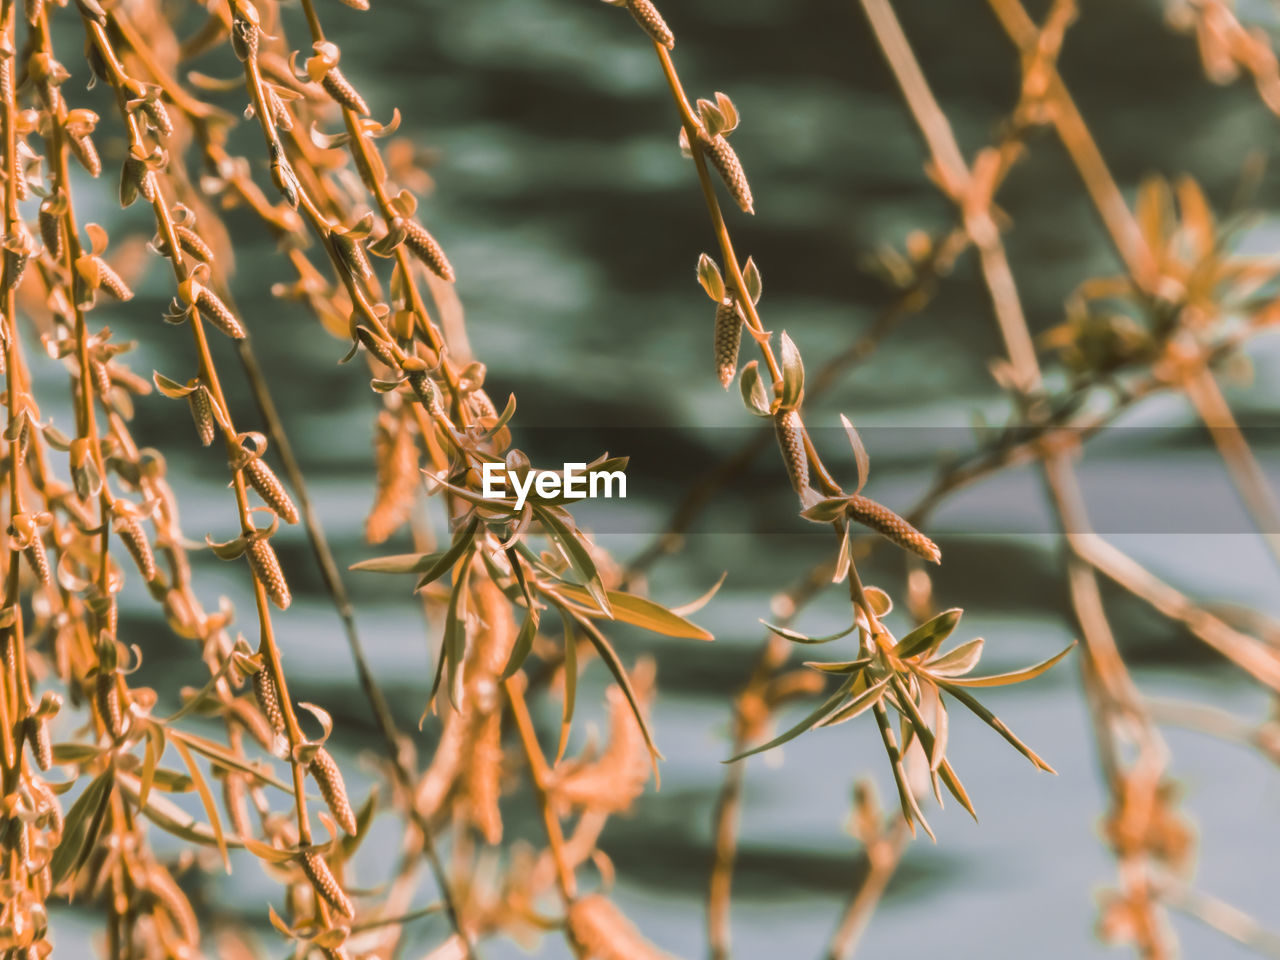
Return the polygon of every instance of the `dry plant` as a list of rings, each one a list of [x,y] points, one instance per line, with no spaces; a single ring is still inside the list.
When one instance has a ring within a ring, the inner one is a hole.
[[[609,818],[633,807],[661,758],[648,728],[657,668],[646,657],[627,664],[606,632],[619,622],[683,640],[711,640],[690,618],[713,595],[671,610],[630,589],[710,497],[759,452],[757,440],[693,492],[656,545],[625,570],[577,526],[561,495],[491,498],[480,481],[487,463],[524,478],[546,474],[513,444],[514,396],[499,411],[459,324],[452,264],[420,216],[414,189],[431,185],[409,148],[393,140],[401,115],[361,95],[311,0],[293,25],[274,0],[213,2],[180,40],[178,15],[148,0],[117,4],[0,0],[0,101],[4,162],[3,344],[8,548],[0,623],[5,957],[46,957],[53,948],[48,906],[66,900],[101,913],[108,957],[254,956],[247,930],[205,909],[186,878],[255,859],[282,890],[267,916],[300,955],[393,957],[417,920],[440,913],[449,923],[431,958],[474,958],[485,938],[561,935],[576,956],[624,960],[663,956],[609,899],[614,869],[598,843]],[[902,290],[873,329],[808,380],[809,398],[827,389],[930,298],[958,256],[976,250],[1009,358],[993,368],[1010,401],[1011,421],[981,448],[943,470],[922,503],[904,516],[862,495],[870,459],[852,422],[842,419],[858,468],[850,490],[833,478],[805,428],[806,370],[795,340],[764,326],[761,268],[736,254],[715,180],[744,214],[757,203],[730,138],[740,119],[728,95],[690,101],[674,66],[675,33],[649,0],[619,0],[649,37],[679,118],[679,146],[692,160],[718,249],[696,265],[709,298],[714,375],[769,426],[803,519],[832,528],[832,550],[794,589],[734,707],[731,761],[716,813],[708,924],[712,956],[727,957],[729,904],[745,757],[868,713],[882,740],[901,808],[887,817],[867,787],[857,791],[853,826],[871,866],[837,923],[827,955],[848,956],[918,825],[926,832],[925,793],[974,809],[949,756],[949,708],[970,710],[1040,769],[1051,769],[971,691],[1034,679],[1070,652],[1012,673],[975,676],[984,641],[970,638],[943,651],[962,611],[934,611],[928,568],[943,556],[920,528],[945,495],[1016,463],[1039,462],[1065,534],[1066,571],[1083,641],[1085,681],[1112,803],[1104,833],[1120,864],[1120,886],[1104,903],[1103,928],[1154,958],[1171,954],[1164,909],[1188,909],[1240,939],[1263,943],[1265,935],[1189,884],[1190,833],[1180,817],[1153,708],[1136,689],[1112,637],[1097,581],[1100,572],[1180,623],[1264,686],[1280,691],[1280,660],[1252,623],[1221,617],[1166,585],[1091,532],[1072,469],[1078,441],[1156,391],[1184,390],[1204,419],[1262,529],[1276,531],[1274,502],[1216,381],[1214,370],[1275,313],[1259,295],[1274,270],[1234,255],[1194,182],[1152,179],[1129,209],[1055,70],[1073,4],[1059,0],[1041,28],[1012,0],[989,0],[1022,59],[1025,82],[999,142],[965,162],[886,0],[861,1],[930,152],[929,173],[959,214],[952,230],[883,259]],[[424,679],[422,723],[439,734],[422,763],[367,667],[348,598],[249,342],[257,320],[238,311],[231,293],[231,238],[220,214],[239,208],[278,244],[288,271],[272,293],[304,306],[370,375],[377,492],[365,533],[377,545],[408,529],[417,549],[356,564],[359,570],[413,577],[438,650],[435,675]],[[1004,251],[995,195],[1034,126],[1056,128],[1119,251],[1123,275],[1086,281],[1037,350]],[[304,524],[382,738],[381,791],[353,798],[327,745],[334,722],[324,707],[294,700],[272,624],[291,604],[289,575],[271,542],[281,524]],[[186,405],[201,445],[222,447],[236,520],[204,543],[250,579],[255,600],[257,643],[234,630],[232,609],[202,606],[164,455],[133,434],[134,403],[154,386],[160,396]],[[73,161],[93,178],[118,178],[118,202],[149,210],[150,253],[171,272],[164,320],[190,334],[149,379],[132,371],[96,310],[130,299],[139,268],[91,222]],[[131,680],[147,645],[119,628],[120,594],[134,578],[209,674],[162,716],[164,695]],[[1275,64],[1223,3],[1185,6],[1215,80],[1248,69],[1268,98]],[[579,676],[593,657],[608,671],[608,741],[569,755]],[[896,637],[887,626],[891,592],[863,583],[857,568],[876,538],[900,549],[909,572],[898,599],[918,624]],[[807,636],[790,623],[805,602],[831,581],[848,590],[850,627],[832,636]],[[44,418],[33,390],[36,362],[65,370],[75,430]],[[400,822],[401,848],[368,877],[356,853],[380,814]],[[542,828],[536,844],[506,836],[502,797],[529,798]],[[223,383],[242,377],[257,400],[262,432],[237,423]],[[788,666],[789,647],[849,639],[848,657]],[[1065,394],[1051,393],[1039,371],[1042,350],[1054,350],[1074,376]],[[554,748],[546,749],[529,702],[558,697]],[[774,735],[781,706],[819,696],[800,723]],[[104,87],[107,117],[85,107],[72,75]],[[84,59],[69,67],[58,23],[83,31]],[[235,341],[237,369],[217,369],[214,335]],[[95,143],[107,131],[124,139],[123,157],[105,162]],[[1109,390],[1112,408],[1084,419],[1080,397]],[[257,129],[246,157],[232,131],[239,114]],[[738,369],[743,327],[760,355]],[[602,454],[590,469],[625,470],[626,459]],[[425,871],[438,902],[416,898]],[[292,46],[285,28],[306,30],[306,44]]]

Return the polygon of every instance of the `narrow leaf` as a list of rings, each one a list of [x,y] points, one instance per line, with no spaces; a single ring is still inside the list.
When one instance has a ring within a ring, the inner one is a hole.
[[[792,630],[760,620],[766,628],[777,635],[793,642],[805,644],[822,644],[843,638],[853,632],[858,627],[856,623],[837,633],[822,637],[810,637]]]
[[[221,823],[216,802],[204,776],[186,744],[180,738],[174,738],[174,746],[182,758],[194,782],[202,803],[209,818],[219,852],[223,861],[224,868],[229,875],[231,871],[226,841]]]
[[[945,640],[955,628],[961,617],[963,610],[959,608],[952,608],[939,614],[906,635],[897,643],[893,651],[894,655],[901,659],[907,659],[933,650]]]
[[[534,504],[534,511],[543,524],[549,535],[559,547],[575,573],[586,588],[599,610],[611,620],[613,615],[609,601],[595,564],[588,551],[579,540],[575,532],[570,530],[554,511]]]
[[[52,884],[55,888],[78,869],[92,849],[102,825],[103,818],[108,805],[114,780],[113,771],[109,769],[100,774],[88,784],[66,815],[61,839],[53,854],[51,862]]]
[[[839,707],[852,688],[857,678],[853,677],[847,680],[829,697],[818,707],[789,729],[766,743],[740,753],[722,762],[733,763],[753,755],[765,752],[790,741],[818,725],[826,716]]]
[[[1046,672],[1064,658],[1075,646],[1074,642],[1053,657],[1026,668],[1008,673],[979,677],[955,677],[948,680],[949,685],[977,688],[1010,685],[1033,679]]]
[[[608,600],[613,614],[612,619],[640,627],[665,636],[710,641],[714,639],[709,632],[647,598],[620,591],[607,591]],[[554,592],[574,606],[587,608],[581,611],[593,616],[598,612],[591,608],[592,598],[585,589],[562,581],[554,586]]]

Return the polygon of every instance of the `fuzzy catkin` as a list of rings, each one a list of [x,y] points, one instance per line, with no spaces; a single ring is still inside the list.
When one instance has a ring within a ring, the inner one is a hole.
[[[438,276],[448,282],[455,282],[455,272],[443,249],[436,239],[417,220],[405,220],[406,234],[405,243],[414,254]]]
[[[254,537],[247,545],[246,552],[250,565],[257,579],[263,586],[269,598],[280,609],[287,609],[291,602],[291,595],[275,552],[265,537]]]
[[[707,156],[721,177],[735,202],[745,213],[754,213],[752,193],[741,163],[736,153],[723,134],[718,134],[712,138],[702,137]]]
[[[91,138],[87,135],[80,136],[69,136],[67,141],[73,154],[85,170],[94,178],[98,177],[102,171],[102,163],[96,147]]]
[[[309,773],[315,781],[336,822],[348,834],[354,836],[358,830],[357,820],[349,799],[343,778],[337,764],[327,750],[321,747],[316,753],[308,766]]]
[[[117,523],[118,534],[146,581],[150,582],[156,579],[158,571],[153,551],[138,519],[131,516],[123,516]]]
[[[299,520],[298,510],[279,479],[272,469],[259,458],[254,457],[247,462],[243,468],[245,476],[250,485],[275,513],[290,524],[296,524]]]
[[[26,718],[24,725],[24,732],[37,766],[42,770],[48,770],[52,765],[53,757],[51,740],[47,718],[40,716],[33,715]]]
[[[355,912],[353,905],[337,881],[327,861],[315,851],[308,851],[301,854],[301,864],[304,873],[314,889],[332,908],[345,917],[352,918]]]
[[[809,468],[807,456],[804,446],[803,425],[797,410],[780,410],[774,416],[775,431],[784,462],[793,487],[797,493],[803,496],[809,488]]]
[[[674,48],[675,40],[673,33],[651,0],[626,0],[627,8],[635,20],[653,40],[669,50]]]
[[[132,290],[112,267],[99,258],[97,262],[99,287],[107,292],[120,301],[130,301],[135,294]]]
[[[230,338],[238,340],[245,338],[246,333],[240,322],[221,299],[217,295],[207,288],[201,287],[196,299],[196,305],[202,315],[219,330]]]
[[[97,675],[95,685],[95,696],[100,716],[108,732],[117,741],[123,734],[124,725],[119,693],[114,673],[101,672]]]
[[[50,567],[45,549],[42,540],[38,536],[33,538],[31,543],[23,549],[23,555],[42,586],[49,586],[51,579]]]
[[[182,226],[176,226],[175,233],[180,247],[186,252],[195,258],[203,262],[212,262],[214,255],[212,250],[204,240],[192,229]]]
[[[938,547],[927,537],[891,509],[861,495],[854,495],[848,499],[846,510],[851,518],[875,531],[899,546],[933,563],[940,563],[941,553]]]
[[[41,205],[38,215],[38,226],[45,247],[50,256],[56,259],[60,259],[63,251],[62,241],[61,218],[45,205]]]
[[[203,384],[198,384],[187,397],[194,424],[201,444],[206,447],[212,444],[216,435],[216,423],[211,396],[208,390]]]
[[[728,389],[736,374],[740,346],[743,317],[735,298],[731,296],[722,301],[716,308],[714,334],[714,348],[717,377],[724,388]]]
[[[341,71],[336,67],[332,67],[326,73],[321,82],[322,87],[338,103],[363,116],[369,115],[369,108],[366,102]]]
[[[253,674],[252,681],[254,693],[260,709],[274,730],[279,733],[283,733],[286,728],[286,721],[281,707],[275,681],[265,667]]]
[[[174,133],[174,127],[168,111],[163,102],[156,99],[144,101],[143,110],[151,124],[162,136],[169,137]]]

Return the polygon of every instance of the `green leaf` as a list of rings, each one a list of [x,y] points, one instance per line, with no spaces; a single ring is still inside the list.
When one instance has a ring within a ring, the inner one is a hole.
[[[906,635],[894,646],[893,654],[901,659],[907,659],[933,650],[943,642],[955,628],[961,618],[963,610],[959,608],[952,608],[939,614]]]
[[[610,671],[627,700],[641,732],[653,762],[656,780],[658,775],[657,762],[662,756],[652,738],[649,727],[624,667],[609,642],[591,621],[578,615],[574,615],[575,620],[582,626],[597,652]]]
[[[442,655],[445,659],[448,678],[450,700],[456,710],[461,708],[461,675],[459,671],[464,657],[466,644],[467,590],[470,574],[472,554],[468,552],[462,561],[454,581],[446,616],[442,646]],[[433,686],[432,699],[437,691]]]
[[[801,517],[816,523],[830,523],[844,515],[848,500],[844,497],[833,497],[820,500],[811,505],[801,512]]]
[[[840,418],[845,430],[854,454],[857,471],[857,477],[858,481],[855,493],[860,493],[865,485],[869,476],[870,464],[869,456],[859,434],[851,422],[845,415],[841,413]]]
[[[217,839],[212,829],[206,824],[197,821],[176,804],[159,794],[143,798],[137,781],[129,775],[121,773],[117,775],[117,784],[122,793],[132,801],[148,819],[161,829],[185,841],[213,847],[217,847]],[[229,847],[243,847],[243,838],[234,835],[223,837]]]
[[[819,725],[824,728],[841,724],[856,717],[881,701],[886,686],[891,678],[885,677],[871,685],[848,702],[840,707],[837,711],[821,721]]]
[[[516,399],[514,394],[510,394],[509,399],[506,406],[494,425],[487,430],[484,435],[485,439],[491,439],[508,424],[513,417],[516,410]]]
[[[708,255],[704,253],[700,255],[697,267],[697,276],[700,284],[710,299],[719,304],[725,299],[725,289],[720,269],[714,260]]]
[[[960,645],[947,653],[925,664],[925,669],[932,674],[944,677],[956,677],[967,673],[977,665],[983,652],[984,642],[983,638],[977,638]]]
[[[91,851],[99,833],[107,810],[114,781],[113,771],[109,769],[100,774],[88,784],[66,815],[61,839],[53,854],[51,862],[52,884],[55,888],[65,879],[74,873]]]
[[[174,738],[173,742],[176,749],[182,758],[190,774],[210,822],[218,849],[227,873],[231,872],[226,840],[224,835],[216,802],[204,776],[186,744],[179,738]]]
[[[798,349],[784,330],[781,335],[780,360],[782,370],[783,384],[781,399],[782,408],[792,409],[800,403],[804,390],[804,369],[802,359]]]
[[[815,727],[829,714],[840,707],[843,701],[852,689],[858,677],[852,677],[842,683],[835,693],[830,696],[817,708],[807,715],[799,722],[783,733],[764,744],[740,753],[722,762],[734,763],[747,757],[767,751],[786,743]]]
[[[903,752],[898,748],[887,712],[882,703],[875,703],[872,709],[885,746],[886,752],[889,757],[904,819],[914,835],[914,825],[917,821],[930,837],[937,841],[925,818],[914,793],[911,789],[902,760]]]
[[[760,620],[767,629],[781,637],[790,641],[803,644],[822,644],[843,638],[853,632],[857,627],[856,622],[848,628],[832,635],[821,637],[810,637],[792,630]]]
[[[600,612],[609,619],[613,619],[613,613],[605,590],[596,567],[588,551],[579,540],[575,532],[569,529],[554,510],[536,504],[532,507],[552,540],[558,545],[574,572],[590,594]]]
[[[171,730],[168,735],[172,740],[181,741],[216,765],[225,769],[241,771],[292,796],[293,792],[292,787],[273,776],[269,769],[262,765],[251,762],[231,752],[222,745],[193,734]]]
[[[432,568],[446,552],[438,551],[430,554],[402,554],[373,558],[352,564],[348,569],[371,572],[395,574],[420,573]]]
[[[990,726],[1034,765],[1044,771],[1056,774],[1056,771],[1024,743],[1000,720],[968,692],[950,681],[938,680],[939,687],[949,693],[963,704],[972,712]]]
[[[474,516],[471,521],[457,532],[451,545],[432,566],[427,569],[415,586],[415,590],[419,590],[433,582],[452,568],[460,556],[470,547],[476,536],[480,520]]]
[[[759,301],[762,291],[762,280],[760,272],[753,258],[748,256],[743,272],[744,285],[747,293],[750,297],[753,304]]]
[[[976,812],[967,792],[951,765],[949,760],[943,759],[938,772],[943,783],[952,795],[966,810],[976,822],[978,818]]]
[[[980,677],[954,677],[947,681],[949,685],[975,688],[994,687],[1015,684],[1036,678],[1046,672],[1069,654],[1075,646],[1075,642],[1052,657],[1027,668],[1003,674]]]
[[[621,591],[606,591],[614,620],[640,627],[665,636],[706,641],[711,641],[715,638],[707,631],[649,599]],[[562,581],[554,585],[554,592],[574,606],[586,608],[581,611],[594,616],[598,612],[591,608],[592,599],[586,590],[576,585]],[[553,595],[551,589],[546,589],[547,595]]]
[[[572,621],[566,611],[561,608],[560,612],[564,627],[564,695],[561,726],[556,757],[556,765],[562,760],[566,750],[572,721],[576,704],[576,689],[578,678],[577,640]]]
[[[500,679],[504,681],[508,679],[518,671],[529,655],[538,629],[538,616],[536,611],[530,609],[526,613],[523,623]]]
[[[758,361],[752,360],[743,367],[739,380],[741,393],[744,402],[750,412],[757,416],[764,417],[772,417],[769,393],[762,380],[759,373]]]
[[[831,674],[852,674],[858,672],[873,662],[871,657],[864,657],[855,660],[839,662],[806,661],[802,665],[818,671]]]

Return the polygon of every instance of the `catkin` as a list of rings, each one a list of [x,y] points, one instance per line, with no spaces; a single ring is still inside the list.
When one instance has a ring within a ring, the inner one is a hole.
[[[153,551],[139,521],[136,517],[125,515],[117,521],[117,532],[146,581],[150,582],[157,578],[158,571]]]
[[[706,153],[712,164],[720,175],[734,200],[744,212],[754,213],[752,193],[741,163],[736,153],[723,134],[718,134],[713,138],[702,138]]]
[[[591,894],[573,902],[568,911],[567,924],[571,937],[582,949],[586,957],[598,960],[670,960],[670,956],[645,939],[633,924],[610,899],[600,894]]]
[[[374,271],[361,242],[349,235],[336,232],[331,234],[335,248],[343,265],[353,278],[359,281],[368,282],[374,275]]]
[[[627,8],[635,20],[654,41],[669,49],[674,48],[675,40],[673,33],[651,0],[626,0]]]
[[[722,301],[716,308],[714,334],[714,349],[717,376],[723,387],[727,389],[732,382],[736,374],[740,345],[743,317],[735,298],[731,296]]]
[[[96,147],[89,135],[74,136],[68,135],[68,143],[72,152],[78,161],[91,176],[95,178],[102,173],[102,163]]]
[[[365,327],[357,327],[356,334],[357,338],[374,357],[385,366],[394,369],[398,367],[394,356],[385,341],[381,340]]]
[[[237,15],[232,23],[231,36],[233,50],[237,57],[242,61],[256,58],[259,46],[259,30],[258,25],[243,17]]]
[[[272,602],[280,609],[287,609],[291,602],[291,595],[275,552],[265,537],[255,537],[247,544],[246,553],[250,564],[256,577],[263,586]]]
[[[51,579],[50,567],[45,549],[42,540],[36,535],[30,544],[23,548],[23,555],[42,586],[49,586]]]
[[[405,220],[406,234],[405,243],[416,256],[438,276],[448,282],[455,282],[455,271],[437,240],[416,220]]]
[[[941,552],[933,542],[904,519],[889,508],[861,495],[850,496],[846,509],[850,517],[875,531],[899,546],[933,563],[940,563]]]
[[[286,729],[286,721],[281,707],[276,685],[268,670],[264,667],[253,674],[252,681],[254,693],[260,709],[276,732],[283,733]]]
[[[176,226],[175,231],[180,247],[189,254],[200,261],[208,263],[214,259],[214,254],[212,250],[200,236],[192,229],[182,226]]]
[[[99,286],[120,301],[127,301],[133,299],[134,293],[131,289],[114,269],[98,257],[97,262]]]
[[[201,287],[196,299],[196,305],[202,315],[223,333],[233,339],[240,340],[246,338],[246,333],[240,322],[221,299],[217,295],[207,288]]]
[[[119,692],[114,673],[102,672],[97,674],[95,685],[95,698],[101,718],[109,734],[115,739],[119,739],[123,733],[123,713],[121,708]]]
[[[53,760],[51,740],[47,718],[43,716],[31,715],[26,718],[24,725],[24,733],[28,742],[39,769],[44,770],[50,769]]]
[[[60,259],[63,251],[62,242],[61,217],[46,205],[42,204],[38,214],[38,225],[44,245],[49,255],[55,259]]]
[[[367,103],[336,66],[328,70],[321,81],[321,85],[334,100],[351,110],[363,116],[368,115],[369,111]]]
[[[144,102],[143,109],[152,126],[165,137],[171,136],[175,130],[167,109],[163,103],[157,99],[150,99]]]
[[[308,851],[301,854],[301,864],[304,873],[314,889],[334,910],[348,918],[354,917],[354,909],[353,905],[335,878],[329,865],[325,859],[313,851]]]
[[[203,446],[211,445],[216,435],[216,422],[213,410],[212,398],[208,390],[203,384],[199,384],[187,397],[192,416],[200,441]]]
[[[355,835],[358,830],[355,814],[350,803],[343,778],[337,764],[327,750],[321,746],[307,768],[317,785],[336,822],[349,835]]]
[[[780,410],[774,416],[775,432],[792,485],[796,492],[802,496],[809,490],[809,469],[807,455],[804,447],[803,426],[799,414],[796,410]]]
[[[94,380],[95,388],[104,401],[109,396],[112,385],[110,373],[105,363],[95,360],[90,360],[90,370]]]
[[[249,483],[262,499],[266,503],[283,519],[290,524],[296,524],[299,520],[298,510],[273,470],[259,458],[249,459],[242,470]]]

